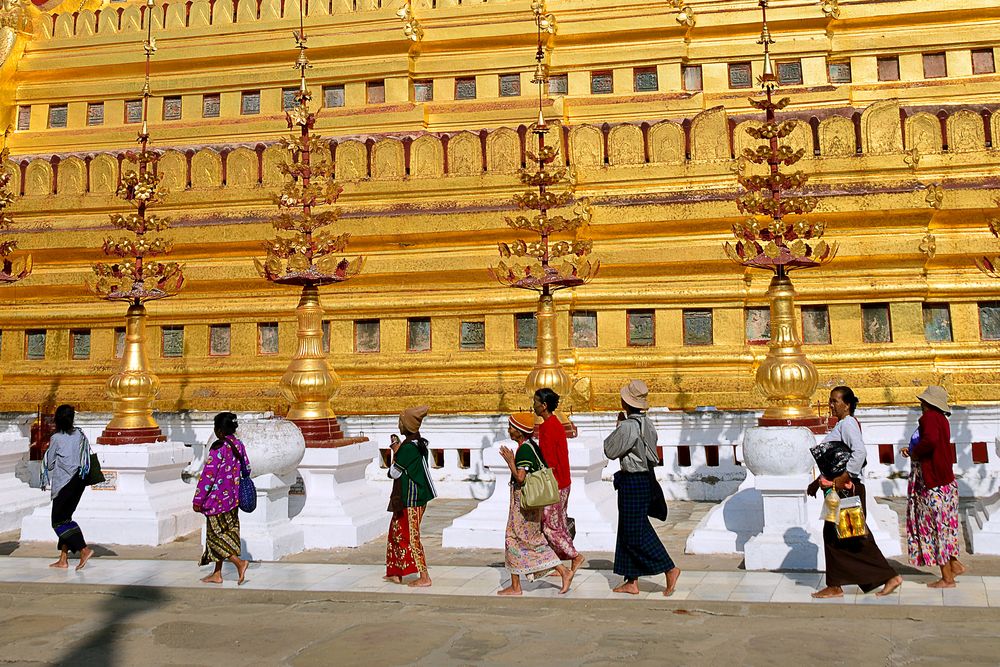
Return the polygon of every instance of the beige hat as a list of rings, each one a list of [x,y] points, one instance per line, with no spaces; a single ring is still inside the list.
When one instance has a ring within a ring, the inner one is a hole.
[[[408,433],[418,433],[424,417],[428,414],[429,406],[420,406],[418,407],[411,407],[404,410],[400,415],[398,424],[400,432],[404,431]]]
[[[946,390],[940,386],[928,386],[926,390],[917,396],[919,400],[923,401],[949,415],[951,414],[951,410],[948,404],[948,395]]]
[[[621,399],[630,406],[643,410],[649,410],[648,396],[649,390],[646,384],[640,380],[632,380],[620,390]]]

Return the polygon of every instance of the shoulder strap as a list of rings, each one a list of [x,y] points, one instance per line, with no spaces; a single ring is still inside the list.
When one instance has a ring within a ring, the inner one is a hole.
[[[242,477],[244,473],[246,468],[246,462],[233,441],[227,436],[225,439],[225,441],[230,447],[235,457],[240,464],[240,473]]]
[[[639,441],[642,443],[644,451],[642,458],[646,465],[647,471],[650,467],[649,453],[653,455],[653,459],[658,461],[659,459],[654,450],[651,450],[643,435],[642,423],[641,418],[635,420],[638,430]]]
[[[539,464],[541,469],[550,468],[547,464],[540,454],[540,453],[532,439],[528,438],[525,442],[530,446],[536,458],[536,460]]]

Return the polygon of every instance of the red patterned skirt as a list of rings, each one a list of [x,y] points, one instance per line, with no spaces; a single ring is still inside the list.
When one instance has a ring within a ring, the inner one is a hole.
[[[404,576],[415,573],[423,573],[427,571],[425,555],[420,536],[420,524],[426,507],[420,507],[407,507],[393,512],[388,535],[386,555],[386,576]]]

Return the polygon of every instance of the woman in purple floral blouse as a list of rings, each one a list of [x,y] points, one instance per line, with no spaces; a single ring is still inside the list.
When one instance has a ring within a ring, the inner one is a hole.
[[[211,446],[197,488],[193,503],[194,511],[205,515],[207,520],[206,546],[200,562],[201,566],[215,562],[214,572],[201,579],[206,583],[223,584],[222,571],[223,560],[228,560],[236,566],[239,577],[238,584],[244,584],[248,561],[240,559],[241,547],[238,510],[239,486],[242,465],[250,470],[244,444],[234,435],[238,427],[236,414],[224,411],[215,416],[214,429],[217,440]]]

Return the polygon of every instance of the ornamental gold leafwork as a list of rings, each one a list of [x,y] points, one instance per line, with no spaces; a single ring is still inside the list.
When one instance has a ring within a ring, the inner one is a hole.
[[[10,284],[18,282],[30,275],[32,267],[31,254],[23,254],[13,255],[18,246],[17,240],[0,238],[0,284]],[[9,211],[14,201],[14,196],[9,187],[12,177],[9,171],[3,167],[10,153],[5,145],[0,151],[0,232],[6,231],[13,223],[13,219]],[[4,135],[5,140],[9,133],[9,129]]]

